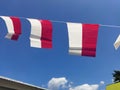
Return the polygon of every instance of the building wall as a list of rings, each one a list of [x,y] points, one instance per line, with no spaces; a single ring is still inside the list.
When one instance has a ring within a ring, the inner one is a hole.
[[[120,90],[120,83],[114,83],[116,84],[111,84],[106,86],[106,90]]]
[[[16,90],[14,89],[7,88],[5,87],[1,87],[0,85],[0,90]]]

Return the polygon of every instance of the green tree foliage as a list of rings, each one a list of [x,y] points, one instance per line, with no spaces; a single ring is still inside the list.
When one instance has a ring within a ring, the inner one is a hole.
[[[115,70],[113,74],[114,79],[114,83],[120,82],[120,71],[116,70]]]

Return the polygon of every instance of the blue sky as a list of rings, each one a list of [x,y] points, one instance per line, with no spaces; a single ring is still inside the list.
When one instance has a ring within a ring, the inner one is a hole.
[[[68,55],[68,38],[67,27],[65,23],[57,23],[53,22],[53,49],[45,49],[31,48],[29,44],[29,39],[30,27],[29,22],[22,18],[21,20],[23,33],[17,42],[9,40],[4,38],[7,32],[5,25],[2,19],[0,19],[0,59],[0,75],[3,76],[18,80],[47,88],[50,81],[55,80],[55,78],[63,80],[63,84],[60,83],[61,86],[63,86],[60,90],[68,90],[71,86],[71,88],[75,88],[77,86],[86,85],[84,84],[91,85],[97,85],[99,86],[97,90],[105,90],[105,85],[112,83],[112,74],[114,70],[120,70],[120,59],[119,61],[120,53],[120,48],[116,51],[113,46],[113,44],[120,32],[120,28],[116,28],[106,27],[100,26],[99,31],[97,47],[97,54],[95,58],[82,56]],[[120,15],[119,8],[120,10],[119,0],[51,0],[0,0],[0,15],[5,16],[14,16],[30,18],[43,19],[59,21],[71,22],[88,23],[94,23],[106,25],[120,25]],[[100,85],[101,80],[105,84]],[[72,90],[78,90],[76,89],[69,89]],[[57,90],[60,87],[58,86]],[[89,89],[92,90],[94,89]]]

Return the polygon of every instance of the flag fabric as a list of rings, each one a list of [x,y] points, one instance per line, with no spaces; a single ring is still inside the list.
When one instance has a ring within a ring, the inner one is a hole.
[[[8,33],[5,37],[12,40],[18,40],[19,37],[22,31],[21,28],[21,23],[20,18],[16,17],[0,16],[4,21],[6,25],[8,32]]]
[[[52,48],[52,23],[48,20],[44,20],[32,19],[28,18],[26,19],[30,22],[31,26],[30,42],[31,47],[42,48]]]
[[[88,56],[95,57],[96,55],[96,47],[97,43],[98,31],[99,25],[97,24],[90,24],[74,23],[69,23],[68,21],[67,26],[68,30],[69,46],[69,53],[72,54],[84,56]]]
[[[120,35],[119,35],[114,43],[114,46],[116,50],[117,50],[120,45]]]

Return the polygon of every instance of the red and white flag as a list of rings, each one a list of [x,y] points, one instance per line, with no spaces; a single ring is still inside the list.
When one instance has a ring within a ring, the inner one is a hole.
[[[31,19],[28,18],[27,20],[30,22],[31,26],[31,30],[30,41],[31,47],[42,48],[52,48],[52,24],[49,20],[45,20]]]
[[[89,24],[73,23],[67,23],[68,30],[69,42],[69,53],[72,54],[84,56],[90,56],[95,57],[96,55],[96,46],[97,42],[98,32],[99,25],[97,24]]]
[[[12,40],[18,40],[19,37],[22,31],[21,28],[21,22],[19,18],[17,17],[12,17],[4,16],[0,16],[4,21],[6,25],[8,32],[8,33],[5,37]]]

